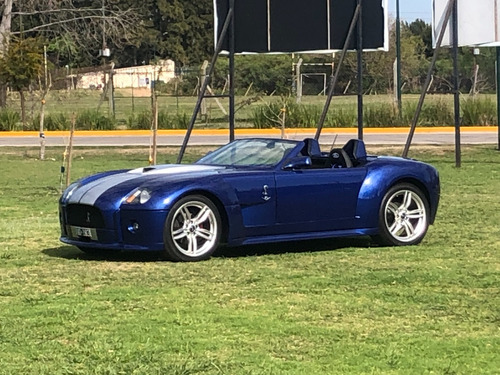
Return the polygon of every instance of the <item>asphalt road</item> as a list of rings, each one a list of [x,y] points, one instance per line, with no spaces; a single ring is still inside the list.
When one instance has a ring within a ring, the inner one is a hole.
[[[75,133],[73,146],[149,146],[152,142],[152,133],[147,131],[124,131],[90,132],[80,131]],[[405,145],[408,135],[408,129],[388,128],[386,129],[365,129],[363,138],[366,144],[375,145]],[[455,143],[455,134],[453,128],[423,128],[416,131],[412,144],[446,145]],[[498,132],[496,127],[475,127],[473,128],[463,128],[461,132],[461,144],[498,144]],[[35,147],[40,145],[40,138],[37,132],[23,132],[9,133],[0,133],[0,147],[12,146]],[[195,130],[190,138],[189,145],[219,145],[227,143],[229,138],[227,130]],[[320,143],[330,145],[334,143],[338,145],[343,144],[349,139],[358,137],[356,129],[325,129],[321,134]],[[158,133],[157,142],[158,146],[178,146],[182,144],[186,131],[169,131],[163,130]],[[68,144],[69,132],[47,132],[45,136],[46,146],[64,146]],[[270,137],[280,137],[280,130],[237,130],[236,138],[265,136]],[[316,131],[303,129],[297,130],[292,129],[286,132],[286,138],[293,139],[302,139],[308,137],[314,137]]]

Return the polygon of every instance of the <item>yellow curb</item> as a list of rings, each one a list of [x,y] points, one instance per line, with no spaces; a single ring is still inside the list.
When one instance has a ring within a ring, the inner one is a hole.
[[[93,136],[97,137],[116,136],[140,136],[151,135],[151,130],[124,130],[102,131],[88,131],[80,130],[75,132],[75,136]],[[235,135],[274,135],[278,136],[282,133],[280,129],[235,129]],[[364,128],[364,133],[371,134],[396,133],[409,133],[409,127],[388,127],[386,128]],[[416,128],[416,133],[453,133],[456,128],[448,126],[449,127],[424,127]],[[34,131],[6,131],[0,133],[0,137],[38,137],[40,132]],[[494,132],[498,131],[498,127],[494,126],[468,126],[466,127],[461,127],[461,132]],[[228,134],[228,129],[194,129],[192,135],[223,135]],[[357,128],[324,128],[321,133],[346,134],[357,134]],[[294,128],[290,129],[286,129],[285,133],[289,135],[296,134],[309,134],[317,132],[315,128]],[[187,130],[158,130],[158,135],[185,135]],[[44,136],[69,136],[69,131],[46,131]]]

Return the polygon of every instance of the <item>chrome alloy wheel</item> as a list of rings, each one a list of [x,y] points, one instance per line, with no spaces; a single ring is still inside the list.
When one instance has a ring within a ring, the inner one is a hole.
[[[410,243],[423,236],[427,230],[428,225],[427,220],[428,215],[426,206],[419,194],[414,191],[407,189],[404,189],[395,191],[386,202],[384,209],[384,219],[386,228],[389,234],[396,240],[402,243]]]
[[[178,251],[188,257],[194,258],[202,256],[211,251],[216,247],[218,240],[218,221],[214,212],[208,204],[197,200],[189,200],[183,204],[175,211],[171,225],[170,231],[172,241]]]

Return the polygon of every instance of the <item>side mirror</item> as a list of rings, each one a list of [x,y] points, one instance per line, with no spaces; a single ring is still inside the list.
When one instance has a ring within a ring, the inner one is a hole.
[[[289,170],[302,169],[310,167],[312,165],[312,161],[310,157],[308,156],[300,156],[292,158],[286,161],[284,166],[283,169],[285,170]]]

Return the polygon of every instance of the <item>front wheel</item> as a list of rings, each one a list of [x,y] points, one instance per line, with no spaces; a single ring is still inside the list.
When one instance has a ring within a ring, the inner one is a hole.
[[[221,222],[220,215],[217,208],[213,202],[204,196],[198,195],[193,195],[182,198],[173,205],[167,217],[164,228],[164,236],[165,253],[170,260],[179,261],[196,261],[208,259],[218,246],[220,241],[221,233]]]
[[[420,190],[413,185],[409,184],[398,184],[389,189],[382,201],[379,211],[379,233],[377,240],[380,244],[392,246],[413,245],[420,243],[427,231],[429,224],[429,205],[425,196]]]

